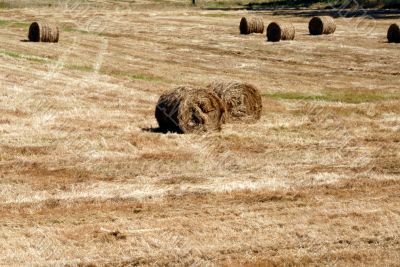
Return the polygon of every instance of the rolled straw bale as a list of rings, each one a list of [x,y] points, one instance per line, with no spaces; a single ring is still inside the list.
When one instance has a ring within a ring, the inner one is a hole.
[[[391,24],[388,30],[387,34],[388,42],[391,43],[400,43],[400,29],[399,24],[393,23],[395,24]]]
[[[161,131],[166,132],[168,131],[180,133],[202,133],[210,131],[219,131],[221,128],[222,120],[225,109],[223,104],[216,94],[209,90],[204,88],[197,88],[186,86],[181,86],[168,91],[162,94],[158,101],[155,112],[155,116],[158,122]]]
[[[309,22],[309,33],[312,35],[330,34],[334,33],[336,29],[336,25],[335,21],[332,17],[328,16],[322,16],[318,17],[313,17]]]
[[[33,22],[30,26],[29,31],[28,37],[31,42],[48,42],[57,43],[59,40],[59,30],[58,26],[46,23]]]
[[[261,95],[259,91],[256,87],[252,85],[247,83],[237,82],[214,82],[207,86],[214,91],[221,99],[226,109],[226,113],[224,116],[224,122],[242,122],[246,123],[253,122],[261,118],[262,104]]]
[[[239,28],[240,28],[240,33],[242,34],[259,33],[263,33],[264,31],[264,23],[262,18],[260,17],[253,17],[249,19],[245,18],[247,17],[242,17]]]
[[[293,40],[295,36],[295,30],[294,26],[290,23],[280,22],[281,23],[275,22],[273,22],[268,25],[267,32],[267,37],[268,41],[275,42],[277,42],[281,40]]]

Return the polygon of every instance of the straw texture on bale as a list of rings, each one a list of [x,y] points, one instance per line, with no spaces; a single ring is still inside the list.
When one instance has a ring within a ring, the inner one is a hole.
[[[259,33],[263,33],[264,31],[264,23],[262,18],[260,17],[253,17],[249,19],[245,18],[247,17],[242,17],[239,28],[240,28],[240,33],[243,34]]]
[[[165,132],[190,133],[202,133],[210,131],[217,131],[221,130],[222,121],[225,110],[224,106],[218,96],[208,89],[202,88],[195,88],[187,86],[181,86],[166,92],[162,94],[158,101],[155,112],[155,116],[158,122],[161,131]]]
[[[290,23],[283,23],[273,22],[268,25],[267,32],[267,37],[268,41],[275,42],[277,42],[283,40],[293,40],[295,36],[295,30],[294,26]]]
[[[59,30],[58,26],[46,23],[33,22],[30,26],[29,31],[28,37],[31,42],[48,42],[57,43],[59,40]]]
[[[400,29],[399,24],[395,24],[397,23],[390,25],[389,29],[387,34],[388,42],[393,43],[400,43]]]
[[[248,123],[253,122],[261,118],[262,102],[261,95],[259,91],[256,87],[252,85],[247,83],[235,82],[212,82],[208,87],[220,97],[225,107],[226,111],[224,118],[224,122],[241,122]]]
[[[334,33],[336,29],[336,25],[335,21],[332,17],[328,16],[321,16],[319,17],[313,17],[309,22],[309,32],[311,35],[315,35],[330,34]]]

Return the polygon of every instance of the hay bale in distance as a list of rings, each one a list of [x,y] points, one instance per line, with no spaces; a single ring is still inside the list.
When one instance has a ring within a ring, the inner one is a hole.
[[[290,23],[283,23],[273,22],[268,25],[267,30],[267,40],[273,42],[277,42],[283,40],[293,40],[295,36],[295,30],[294,26]]]
[[[59,40],[59,30],[58,26],[46,23],[33,22],[30,26],[29,31],[28,37],[31,42],[48,42],[57,43]]]
[[[388,30],[387,34],[388,42],[391,43],[400,43],[400,29],[399,24],[393,23],[395,24],[391,24]]]
[[[311,35],[315,35],[330,34],[334,33],[336,29],[336,25],[335,21],[332,17],[328,16],[321,16],[319,17],[313,17],[309,22],[309,32]]]
[[[253,17],[249,19],[245,18],[247,17],[242,17],[239,28],[241,34],[261,33],[265,32],[264,31],[264,23],[262,18],[260,17]]]
[[[190,133],[202,133],[210,131],[217,131],[221,130],[222,120],[225,110],[223,103],[212,91],[204,88],[197,88],[186,86],[182,86],[168,91],[162,94],[158,101],[155,112],[155,116],[158,122],[161,131],[165,132]]]
[[[261,115],[262,107],[262,102],[261,95],[259,91],[256,87],[252,85],[247,83],[237,82],[214,82],[207,86],[217,94],[221,99],[224,105],[225,105],[226,113],[224,116],[224,122],[239,122],[250,123],[260,119]]]

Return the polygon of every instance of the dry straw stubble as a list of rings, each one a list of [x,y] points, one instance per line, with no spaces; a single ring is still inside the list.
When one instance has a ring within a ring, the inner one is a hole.
[[[293,24],[285,22],[273,22],[268,25],[267,32],[267,40],[273,42],[277,42],[283,40],[293,40],[295,37],[295,29],[293,25]]]
[[[336,29],[336,25],[335,21],[332,17],[328,16],[321,16],[319,17],[313,17],[309,22],[309,33],[312,35],[333,34],[334,33]]]
[[[28,37],[31,42],[48,42],[57,43],[59,40],[59,30],[58,26],[52,24],[46,23],[33,22],[30,26],[29,30]]]
[[[391,43],[400,43],[400,28],[399,24],[393,23],[395,24],[391,24],[388,30],[387,34],[388,42]]]
[[[254,17],[247,19],[246,17],[242,17],[239,28],[241,34],[261,33],[265,32],[264,31],[264,23],[262,18],[260,17]]]
[[[262,100],[261,95],[259,91],[256,87],[252,85],[247,83],[237,82],[212,82],[208,87],[220,97],[226,109],[226,113],[224,116],[224,122],[242,122],[247,123],[254,122],[261,118],[262,104]]]
[[[196,88],[188,86],[181,86],[168,91],[162,94],[157,104],[155,112],[155,116],[158,122],[161,131],[165,132],[190,133],[202,133],[212,131],[217,131],[221,130],[222,120],[225,110],[223,103],[216,94],[209,90],[204,88]]]

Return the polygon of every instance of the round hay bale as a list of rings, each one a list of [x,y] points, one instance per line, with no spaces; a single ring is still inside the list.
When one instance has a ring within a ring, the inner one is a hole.
[[[395,24],[390,25],[389,29],[388,30],[387,36],[389,44],[390,43],[400,43],[400,29],[399,25],[395,23]]]
[[[309,33],[312,35],[330,34],[334,33],[336,29],[336,25],[335,21],[332,17],[328,16],[322,16],[318,17],[313,17],[309,22]]]
[[[48,42],[57,43],[59,40],[59,30],[58,26],[50,24],[44,23],[34,22],[30,25],[28,37],[31,42]]]
[[[245,18],[247,17],[242,17],[239,28],[241,34],[259,33],[263,33],[264,31],[264,23],[262,18],[260,17],[253,17],[249,19]]]
[[[226,114],[224,116],[224,122],[241,122],[248,123],[253,122],[261,118],[262,102],[261,95],[259,91],[256,87],[252,85],[247,83],[237,82],[213,82],[207,87],[213,90],[218,97],[220,97],[224,105],[226,110]]]
[[[225,109],[221,100],[210,90],[202,88],[195,88],[187,86],[181,86],[163,93],[158,101],[155,112],[155,116],[158,122],[161,131],[165,132],[190,133],[202,133],[210,131],[217,131],[221,130],[222,120]]]
[[[295,36],[295,30],[294,26],[290,23],[281,23],[273,22],[268,25],[267,32],[267,37],[268,41],[275,42],[277,42],[283,40],[293,40]]]

